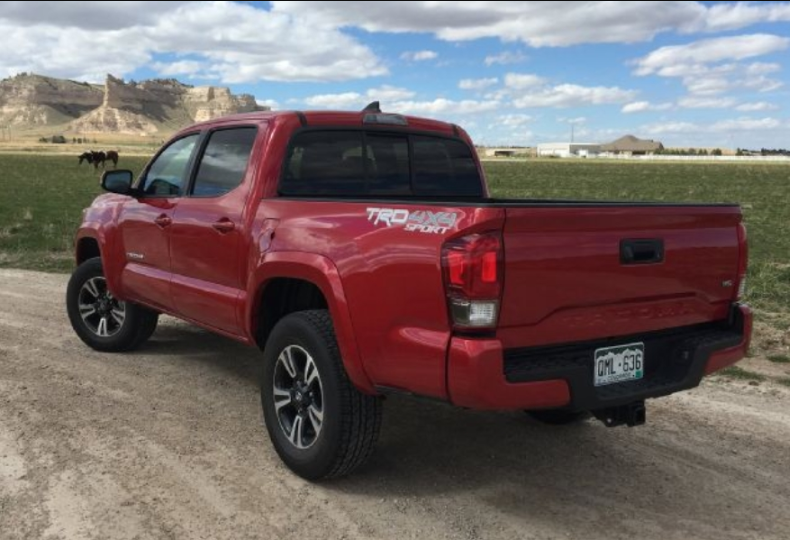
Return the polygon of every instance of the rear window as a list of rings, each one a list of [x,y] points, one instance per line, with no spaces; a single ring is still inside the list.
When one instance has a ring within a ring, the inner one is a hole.
[[[357,131],[318,131],[310,130],[296,135],[292,141],[285,163],[280,192],[285,195],[320,196],[376,196],[477,197],[482,196],[482,183],[470,148],[462,141],[440,137],[392,133]]]

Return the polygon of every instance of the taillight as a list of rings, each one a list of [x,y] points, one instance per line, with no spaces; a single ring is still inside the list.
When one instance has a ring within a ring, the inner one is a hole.
[[[738,235],[739,255],[738,266],[737,287],[736,300],[740,300],[745,296],[746,290],[746,282],[748,267],[748,248],[747,233],[745,225],[741,222],[737,227]]]
[[[454,327],[461,329],[488,329],[496,326],[502,289],[503,267],[503,246],[500,232],[478,233],[447,241],[442,248],[442,265],[449,310]]]

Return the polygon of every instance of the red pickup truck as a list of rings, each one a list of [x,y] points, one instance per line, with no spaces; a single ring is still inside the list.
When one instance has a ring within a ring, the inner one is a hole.
[[[522,410],[547,423],[570,423],[594,415],[608,426],[643,424],[646,400],[697,386],[703,376],[743,358],[751,336],[751,313],[740,301],[747,267],[746,235],[739,206],[540,200],[503,200],[489,197],[482,169],[468,135],[455,124],[380,112],[374,103],[362,112],[259,112],[222,118],[183,129],[156,154],[135,182],[131,171],[111,170],[101,179],[105,191],[86,211],[76,238],[76,269],[67,288],[67,310],[75,332],[87,345],[102,351],[128,351],[140,345],[154,333],[159,313],[167,313],[262,350],[261,398],[266,425],[276,451],[290,468],[307,479],[345,475],[369,457],[380,428],[382,396],[399,391],[476,409]]]

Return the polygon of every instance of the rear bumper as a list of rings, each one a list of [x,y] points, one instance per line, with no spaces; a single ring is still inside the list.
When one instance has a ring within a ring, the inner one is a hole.
[[[728,322],[679,328],[646,334],[556,346],[504,350],[497,339],[469,339],[456,337],[451,340],[448,359],[448,388],[451,400],[455,405],[478,409],[521,409],[566,408],[572,410],[593,410],[621,405],[643,399],[663,396],[697,386],[703,376],[733,364],[745,356],[751,338],[752,316],[748,306],[735,304]],[[634,342],[645,342],[645,375],[643,379],[599,387],[593,385],[593,352],[596,348]]]

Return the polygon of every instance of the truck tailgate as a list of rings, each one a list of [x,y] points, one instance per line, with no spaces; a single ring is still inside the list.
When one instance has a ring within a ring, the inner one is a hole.
[[[724,319],[736,293],[739,252],[738,225],[742,217],[738,206],[583,205],[514,205],[505,205],[506,217],[504,228],[505,273],[499,332],[505,348],[585,340],[633,334]]]

